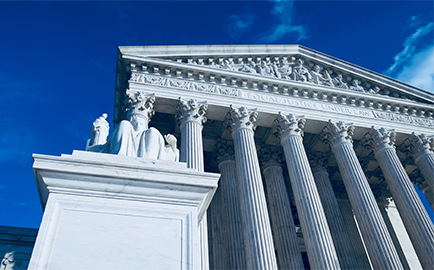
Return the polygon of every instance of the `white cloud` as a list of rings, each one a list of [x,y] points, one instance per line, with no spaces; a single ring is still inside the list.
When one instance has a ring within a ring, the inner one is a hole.
[[[406,64],[400,68],[399,73],[397,73],[395,78],[399,80],[423,89],[434,93],[434,44],[428,48],[424,50],[414,54],[410,60]]]
[[[241,37],[244,33],[250,31],[252,27],[254,20],[256,16],[253,14],[242,14],[244,15],[237,14],[233,14],[229,16],[229,21],[226,27],[226,31],[228,32],[229,36],[233,38],[237,38]]]
[[[406,38],[403,44],[404,49],[394,57],[394,62],[388,69],[383,72],[384,74],[410,84],[428,91],[434,92],[434,42],[432,38],[434,27],[434,23],[430,22],[424,25],[421,16],[412,16],[407,22],[407,26],[405,30],[409,30],[414,29],[412,33]]]
[[[288,37],[294,38],[297,42],[303,39],[307,38],[307,30],[306,26],[301,25],[297,25],[293,22],[295,10],[294,5],[294,1],[282,0],[273,0],[274,4],[273,10],[270,12],[275,16],[276,21],[266,32],[259,34],[256,38],[256,42],[262,43],[271,43],[277,41],[282,40]]]
[[[434,23],[431,22],[426,25],[419,28],[404,41],[404,49],[400,52],[394,57],[394,64],[385,71],[385,74],[388,74],[389,76],[393,76],[401,70],[403,66],[405,66],[409,60],[413,58],[415,54],[419,53],[417,48],[420,47],[421,40],[434,30],[433,29]]]

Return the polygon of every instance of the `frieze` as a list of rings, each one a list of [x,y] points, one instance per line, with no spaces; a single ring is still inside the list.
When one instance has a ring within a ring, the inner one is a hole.
[[[148,84],[161,86],[182,89],[215,94],[223,95],[227,96],[240,97],[240,91],[241,90],[229,87],[226,87],[219,85],[204,83],[197,82],[189,80],[185,80],[170,78],[169,77],[155,76],[149,74],[134,72],[132,72],[129,82]]]
[[[314,102],[309,101],[305,100],[300,100],[278,96],[265,95],[260,93],[254,92],[249,92],[245,91],[247,92],[242,92],[242,98],[261,101],[270,102],[280,104],[284,104],[292,106],[306,108],[315,110],[319,110],[344,114],[371,118],[387,120],[395,122],[403,123],[427,127],[434,127],[434,121],[429,119],[425,119],[417,118],[410,116],[401,115],[393,113],[384,112],[380,112],[372,110],[362,110],[355,108],[339,106],[331,104]]]
[[[421,118],[389,112],[384,112],[373,110],[363,110],[348,106],[341,106],[324,102],[315,102],[304,99],[302,100],[281,95],[268,95],[255,91],[244,91],[231,87],[223,86],[218,84],[197,82],[192,80],[178,79],[170,77],[166,77],[159,75],[154,75],[146,73],[132,72],[129,82],[140,83],[188,90],[200,92],[248,99],[252,100],[269,102],[279,104],[284,104],[292,106],[324,111],[369,118],[386,120],[394,122],[409,124],[427,127],[434,127],[434,121],[431,119]]]
[[[180,61],[195,65],[203,65],[215,68],[248,73],[265,77],[271,77],[280,79],[313,84],[341,89],[351,91],[367,93],[376,95],[380,94],[409,100],[409,96],[376,85],[369,81],[354,77],[354,75],[344,71],[338,70],[336,68],[325,66],[321,63],[310,60],[305,61],[302,57],[297,57],[293,56],[277,57],[272,58],[268,57],[255,57],[239,58],[236,63],[233,58],[220,58],[216,64],[214,61],[208,61],[209,63],[203,60],[199,62],[192,59],[183,59]]]

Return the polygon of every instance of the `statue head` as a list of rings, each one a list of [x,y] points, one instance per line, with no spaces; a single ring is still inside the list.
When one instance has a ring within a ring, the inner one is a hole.
[[[155,94],[148,95],[142,92],[134,92],[127,90],[126,95],[125,101],[124,110],[126,114],[126,120],[130,121],[136,131],[146,130],[151,117],[155,114],[153,107],[155,100]]]

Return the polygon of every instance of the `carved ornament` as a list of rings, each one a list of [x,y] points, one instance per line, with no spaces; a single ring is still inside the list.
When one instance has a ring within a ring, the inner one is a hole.
[[[384,128],[377,129],[373,126],[372,126],[369,132],[368,132],[364,135],[364,139],[365,145],[366,146],[373,149],[374,153],[377,153],[382,150],[387,149],[395,149],[395,146],[396,134],[394,130],[388,130]]]
[[[229,111],[226,117],[227,119],[226,123],[228,128],[231,133],[233,133],[241,129],[247,129],[253,131],[256,129],[256,121],[258,114],[256,109],[248,109],[248,108],[244,106],[238,107],[240,108],[235,107],[232,105],[230,105],[230,113]]]
[[[352,143],[353,142],[352,137],[354,133],[354,126],[351,124],[346,124],[342,121],[336,122],[336,123],[329,120],[328,124],[323,128],[322,133],[322,139],[324,143],[328,144],[332,147],[333,147],[338,144],[343,143]]]
[[[205,115],[208,108],[207,102],[199,102],[195,99],[187,100],[189,101],[183,100],[180,96],[176,111],[178,112],[175,116],[177,121],[180,126],[187,122],[195,122],[201,125],[205,123],[207,119]]]
[[[303,129],[306,121],[304,117],[305,116],[298,116],[298,117],[292,114],[285,115],[280,112],[279,113],[278,118],[275,119],[273,125],[274,135],[278,138],[284,141],[286,137],[291,136],[298,136],[302,137],[304,134]]]

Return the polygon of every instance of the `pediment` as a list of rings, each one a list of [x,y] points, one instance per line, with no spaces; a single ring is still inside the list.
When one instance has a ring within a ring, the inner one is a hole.
[[[212,46],[159,46],[119,47],[119,58],[123,61],[127,60],[134,71],[143,71],[143,69],[164,74],[175,73],[176,77],[186,77],[190,79],[194,77],[203,82],[219,82],[229,86],[265,90],[272,92],[300,91],[304,88],[319,87],[324,91],[334,92],[336,89],[341,96],[343,91],[351,95],[366,94],[367,98],[374,96],[389,98],[396,100],[421,102],[427,104],[434,104],[434,95],[431,93],[327,55],[299,45],[214,45]]]

